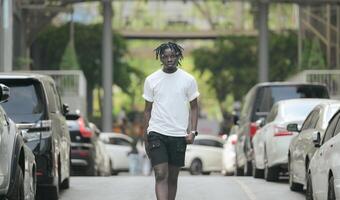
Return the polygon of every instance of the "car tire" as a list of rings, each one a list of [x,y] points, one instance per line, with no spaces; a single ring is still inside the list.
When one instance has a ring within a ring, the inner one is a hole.
[[[60,189],[69,189],[70,185],[70,178],[66,178],[62,183],[61,182]]]
[[[15,174],[13,187],[8,195],[8,200],[24,200],[25,196],[24,191],[24,179],[23,172],[20,166],[19,165],[16,167],[16,171]]]
[[[252,167],[252,176],[255,178],[263,178],[264,176],[264,170],[263,170],[256,168],[255,160],[254,162],[253,160]]]
[[[278,168],[274,167],[268,167],[266,163],[264,173],[264,177],[266,181],[273,182],[278,180]]]
[[[336,200],[334,185],[334,178],[332,175],[329,179],[328,190],[327,200]]]
[[[252,176],[252,162],[251,161],[247,161],[245,164],[244,169],[243,167],[244,173],[243,171],[244,176]]]
[[[191,175],[201,175],[203,170],[203,166],[202,162],[198,159],[194,159],[191,164],[189,170]]]
[[[303,185],[299,183],[294,182],[294,179],[292,171],[292,167],[291,166],[292,164],[289,158],[288,166],[289,168],[288,167],[289,175],[289,182],[290,190],[293,191],[302,191],[303,189]]]
[[[237,176],[243,176],[244,175],[244,171],[243,168],[240,168],[237,163],[238,163],[237,158],[236,156],[235,160],[235,164],[234,175]]]
[[[310,173],[307,174],[307,179],[306,194],[306,200],[313,200],[313,190],[312,181]]]
[[[212,173],[210,172],[202,172],[203,175],[210,175]]]

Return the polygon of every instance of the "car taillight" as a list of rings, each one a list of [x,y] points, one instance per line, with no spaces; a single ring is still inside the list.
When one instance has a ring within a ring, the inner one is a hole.
[[[87,138],[91,138],[92,136],[92,131],[86,128],[84,120],[82,117],[79,117],[78,121],[77,119],[79,126],[79,130],[82,137]]]
[[[237,139],[235,139],[231,141],[232,145],[236,145],[237,141]]]
[[[274,137],[286,136],[290,136],[293,135],[293,132],[290,132],[283,127],[277,126],[275,128]]]
[[[250,130],[249,128],[250,132],[250,137],[253,138],[253,136],[254,136],[256,132],[258,127],[257,126],[255,122],[254,122],[250,124]]]

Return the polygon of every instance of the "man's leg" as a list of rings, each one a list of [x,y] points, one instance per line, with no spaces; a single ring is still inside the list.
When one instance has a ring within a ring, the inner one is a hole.
[[[169,172],[168,163],[160,163],[162,164],[155,165],[154,168],[156,184],[155,188],[157,200],[168,200],[168,180]]]
[[[178,174],[179,176],[180,167],[174,166],[175,165],[170,165],[168,166],[169,170],[168,185],[168,200],[175,200],[177,190]]]

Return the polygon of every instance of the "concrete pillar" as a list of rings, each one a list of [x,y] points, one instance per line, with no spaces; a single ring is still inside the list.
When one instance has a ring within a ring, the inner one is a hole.
[[[0,72],[7,72],[12,71],[13,63],[12,64],[13,55],[12,57],[13,51],[13,1],[11,0],[1,0],[0,3],[0,26],[1,24],[0,33]]]
[[[113,71],[112,45],[113,41],[112,40],[112,7],[111,0],[103,0],[104,16],[103,36],[102,53],[102,75],[104,94],[103,102],[102,125],[102,130],[105,132],[112,132],[112,115],[113,105],[112,100],[113,94],[112,90],[113,82],[113,76],[112,69]]]
[[[264,82],[268,81],[268,66],[269,58],[268,45],[269,41],[268,26],[268,3],[259,2],[258,6],[259,10],[259,63],[258,78],[259,82]]]

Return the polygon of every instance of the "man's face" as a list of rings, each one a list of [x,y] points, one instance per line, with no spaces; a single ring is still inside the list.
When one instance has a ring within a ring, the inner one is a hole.
[[[160,59],[165,69],[169,69],[176,68],[178,64],[178,59],[180,59],[176,55],[175,51],[173,51],[169,48],[168,48],[166,49],[165,49],[163,53],[160,57]]]

